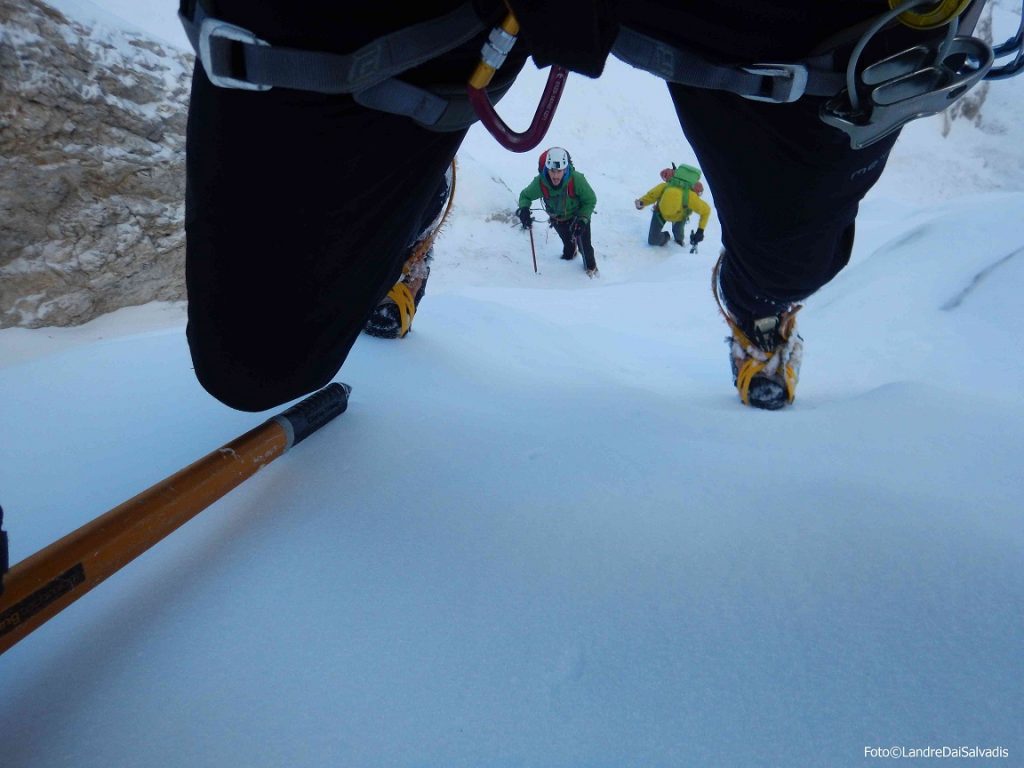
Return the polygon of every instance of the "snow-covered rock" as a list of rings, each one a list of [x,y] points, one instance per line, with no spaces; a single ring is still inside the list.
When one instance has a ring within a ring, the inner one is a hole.
[[[184,148],[191,55],[126,29],[72,19],[38,0],[0,0],[0,207],[0,327],[34,327],[78,324],[125,306],[184,298]]]

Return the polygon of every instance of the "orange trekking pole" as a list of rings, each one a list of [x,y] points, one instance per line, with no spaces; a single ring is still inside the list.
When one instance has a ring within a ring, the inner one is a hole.
[[[0,655],[94,587],[312,433],[346,410],[351,387],[335,382],[269,420],[11,567],[5,576],[0,571]]]

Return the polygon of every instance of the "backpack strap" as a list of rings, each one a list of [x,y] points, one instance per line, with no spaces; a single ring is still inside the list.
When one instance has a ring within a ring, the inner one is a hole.
[[[544,174],[541,173],[539,182],[543,198],[545,202],[549,199],[551,192],[550,188],[544,183]],[[576,196],[573,176],[570,176],[566,190],[567,196],[574,199]]]

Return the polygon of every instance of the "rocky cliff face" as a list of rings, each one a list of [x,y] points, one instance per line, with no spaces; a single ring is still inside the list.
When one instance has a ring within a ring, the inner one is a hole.
[[[37,0],[0,0],[0,327],[33,327],[80,324],[111,310],[156,300],[184,299],[184,141],[191,55],[118,29],[83,26]]]

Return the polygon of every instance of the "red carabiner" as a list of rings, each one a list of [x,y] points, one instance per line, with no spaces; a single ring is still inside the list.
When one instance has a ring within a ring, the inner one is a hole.
[[[514,132],[497,114],[486,92],[486,87],[490,82],[496,70],[501,66],[516,40],[519,30],[518,20],[509,12],[500,27],[494,29],[481,52],[481,60],[469,81],[467,87],[468,98],[476,114],[487,129],[503,147],[516,152],[526,152],[536,147],[544,137],[551,123],[569,72],[561,66],[552,66],[544,91],[530,127],[523,133]]]
[[[545,88],[530,127],[522,133],[514,132],[497,114],[484,89],[467,86],[467,93],[474,110],[485,127],[503,147],[516,152],[526,152],[535,148],[541,141],[549,128],[568,76],[568,70],[559,66],[552,66]]]

